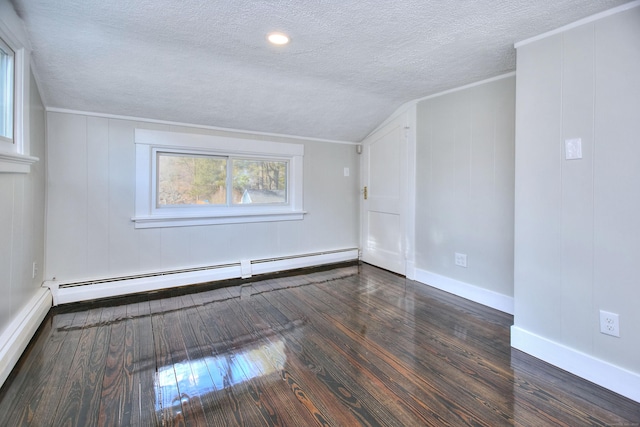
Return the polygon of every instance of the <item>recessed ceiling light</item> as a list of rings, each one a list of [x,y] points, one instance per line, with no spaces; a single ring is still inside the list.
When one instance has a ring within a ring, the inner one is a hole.
[[[290,39],[289,38],[286,34],[278,32],[272,32],[274,33],[269,33],[267,36],[268,41],[273,44],[278,45],[284,45],[288,43],[289,43]]]

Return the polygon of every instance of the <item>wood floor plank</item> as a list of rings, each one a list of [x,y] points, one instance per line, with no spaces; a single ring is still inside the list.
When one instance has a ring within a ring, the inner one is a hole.
[[[165,320],[161,300],[150,301],[150,310],[156,367],[155,372],[154,388],[156,393],[155,401],[156,410],[159,424],[165,426],[180,426],[185,425],[185,421],[183,411],[176,373],[173,364],[173,360],[170,349],[170,338],[166,332]]]
[[[24,354],[21,357],[12,373],[6,382],[11,384],[11,387],[3,387],[0,390],[0,423],[5,423],[12,416],[14,411],[17,407],[15,403],[20,397],[23,391],[31,389],[33,386],[29,381],[35,379],[31,376],[27,375],[28,370],[23,368],[34,365],[39,366],[46,362],[50,352],[49,345],[53,339],[55,333],[54,320],[57,324],[58,319],[50,314],[46,316],[32,341],[33,345],[27,347]],[[71,319],[75,314],[71,313]]]
[[[55,357],[54,362],[50,366],[51,369],[50,374],[45,374],[42,379],[47,378],[46,383],[39,390],[38,395],[34,401],[37,405],[30,413],[28,425],[46,425],[51,423],[55,416],[57,408],[60,402],[67,398],[66,394],[61,392],[65,383],[73,360],[77,352],[81,336],[84,330],[88,317],[88,313],[76,313],[72,321],[72,326],[67,329],[60,328],[58,337],[61,341],[61,346]],[[52,397],[51,390],[59,390]]]
[[[216,402],[215,410],[225,415],[227,419],[227,425],[269,425],[270,418],[269,413],[265,414],[265,408],[256,403],[255,395],[252,391],[251,379],[241,365],[242,361],[236,358],[247,338],[242,336],[234,337],[229,335],[225,325],[225,321],[233,321],[233,317],[227,320],[219,318],[218,313],[226,308],[226,301],[229,297],[227,291],[220,290],[224,295],[217,291],[200,295],[197,311],[199,316],[201,341],[211,353],[213,357],[205,359],[216,390],[214,398]]]
[[[21,379],[16,390],[10,389],[5,393],[1,406],[0,419],[4,419],[6,425],[36,425],[50,419],[51,414],[54,413],[59,401],[63,397],[59,393],[52,396],[48,394],[51,389],[60,388],[66,377],[67,370],[72,358],[75,353],[81,332],[81,328],[88,313],[65,313],[53,317],[51,321],[51,334],[41,336],[47,340],[40,351],[22,365],[26,368],[23,374],[19,374],[15,377]],[[10,402],[6,406],[5,401]]]
[[[266,310],[260,305],[256,298],[246,302],[239,302],[239,311],[245,313],[250,322],[260,326],[261,330],[272,331],[272,335],[266,335],[273,345],[273,351],[267,351],[267,357],[279,371],[281,379],[285,381],[290,391],[313,420],[304,425],[349,425],[356,422],[349,410],[331,393],[326,393],[326,386],[323,382],[318,380],[316,369],[298,358],[291,347],[293,339],[293,345],[299,346],[291,336],[305,334],[305,321],[301,318],[289,318],[283,323],[275,324],[269,317]],[[280,343],[282,348],[278,348]]]
[[[66,383],[62,389],[62,393],[70,398],[61,400],[56,410],[53,425],[97,425],[102,383],[105,367],[105,363],[111,329],[111,318],[114,311],[113,307],[90,309],[77,350],[74,356]]]
[[[242,384],[251,400],[259,415],[253,422],[273,426],[285,425],[283,420],[289,419],[290,415],[285,413],[287,408],[291,408],[290,401],[286,398],[279,402],[280,407],[276,407],[272,400],[273,394],[287,396],[280,392],[286,387],[280,381],[277,372],[271,371],[267,368],[268,362],[260,347],[270,344],[264,339],[256,340],[255,336],[251,331],[247,330],[238,317],[238,312],[233,300],[228,300],[216,304],[213,316],[216,321],[220,334],[228,339],[236,338],[233,352],[228,353],[231,372],[243,378],[239,380]],[[273,387],[275,381],[276,387]]]
[[[351,333],[363,333],[360,328],[365,328],[367,336],[379,345],[379,354],[386,354],[387,358],[403,360],[406,356],[408,363],[413,364],[420,360],[404,350],[413,347],[430,354],[435,357],[429,359],[429,364],[440,361],[445,369],[450,367],[454,372],[461,372],[470,379],[483,385],[488,390],[481,390],[479,394],[485,394],[491,390],[505,387],[511,378],[508,370],[501,368],[508,360],[506,353],[501,354],[496,363],[483,352],[480,346],[473,342],[473,324],[460,321],[443,333],[426,326],[423,321],[416,321],[416,315],[388,304],[389,310],[379,309],[366,311],[367,324],[353,323],[352,316],[346,316],[342,314],[358,312],[350,303],[358,298],[343,287],[338,290],[323,286],[320,290],[328,293],[316,295],[316,301],[323,301],[325,313],[334,312],[333,320],[344,325],[351,325]],[[504,337],[508,327],[504,326],[497,333]],[[458,337],[456,331],[465,330],[463,337]],[[394,353],[389,353],[396,348],[401,351]],[[401,322],[401,327],[395,326]]]
[[[129,304],[127,313],[130,318],[132,335],[131,339],[133,351],[127,350],[126,353],[132,355],[133,359],[125,364],[132,374],[134,408],[131,415],[131,426],[150,427],[160,425],[157,415],[156,390],[157,386],[156,379],[157,370],[154,340],[149,300],[133,304]]]
[[[309,321],[306,327],[303,339],[299,340],[292,339],[290,347],[303,363],[314,367],[317,377],[326,387],[328,392],[332,393],[345,407],[349,409],[358,422],[373,425],[404,425],[410,420],[415,422],[415,418],[407,418],[409,414],[399,411],[392,414],[383,412],[382,416],[374,417],[373,413],[385,406],[387,399],[382,399],[374,387],[366,387],[361,381],[369,382],[363,375],[358,381],[348,374],[352,366],[341,357],[330,352],[332,336],[322,336],[322,333],[315,328],[314,322],[315,312],[306,308],[301,310],[299,305],[283,303],[278,298],[271,301],[273,307],[266,311],[276,319],[306,315]]]
[[[89,425],[178,426],[467,426],[640,426],[640,404],[610,392],[510,347],[511,316],[366,264],[352,264],[306,270],[268,277],[229,281],[232,287],[206,290],[200,285],[196,294],[180,288],[165,293],[58,308],[48,316],[0,392],[0,426]]]
[[[260,363],[256,364],[260,371],[259,383],[264,392],[260,394],[261,398],[266,400],[267,406],[272,411],[271,418],[274,425],[327,425],[327,411],[322,412],[315,403],[314,397],[306,392],[306,388],[300,383],[299,378],[286,355],[286,327],[278,328],[267,322],[255,312],[250,312],[248,300],[235,298],[228,301],[229,308],[237,314],[237,326],[254,339],[250,351],[258,355]]]
[[[307,298],[300,298],[323,315],[332,326],[343,333],[334,335],[333,343],[335,350],[350,358],[352,365],[358,363],[357,369],[370,375],[377,380],[379,385],[387,388],[394,393],[402,393],[403,388],[400,384],[411,384],[415,389],[428,391],[412,399],[407,395],[405,400],[415,402],[413,408],[417,411],[426,410],[425,416],[431,416],[435,413],[446,420],[445,413],[456,416],[449,421],[459,423],[463,420],[471,420],[478,425],[504,425],[510,422],[508,415],[486,400],[485,394],[490,392],[489,387],[481,388],[475,387],[478,373],[470,368],[461,371],[452,362],[451,356],[439,361],[442,350],[434,351],[424,347],[415,346],[410,353],[406,351],[412,345],[412,341],[404,339],[398,332],[392,335],[388,333],[388,320],[380,317],[369,323],[366,333],[362,332],[366,324],[341,316],[345,308],[325,294],[318,298],[317,293],[313,293]],[[489,408],[493,407],[493,411],[483,411],[484,417],[480,417],[474,406],[478,402]],[[410,354],[422,350],[426,356],[431,354],[428,364],[423,363],[424,359]],[[420,402],[424,403],[426,398],[433,400],[429,408],[420,408]],[[464,389],[459,388],[460,379],[467,381]],[[399,378],[395,382],[392,375],[394,371]],[[455,400],[448,398],[455,394]]]
[[[131,351],[131,330],[127,338],[127,306],[116,306],[113,314],[114,318],[110,320],[111,330],[105,364],[98,416],[98,424],[103,425],[130,425],[130,416],[133,406],[133,388],[129,372],[125,367],[126,360],[125,355],[127,351]]]
[[[180,399],[186,426],[207,426],[207,419],[201,399],[200,391],[195,380],[198,378],[198,371],[192,367],[188,352],[189,343],[185,341],[189,336],[188,331],[181,322],[189,309],[184,307],[182,296],[177,296],[160,300],[163,311],[165,333],[169,337],[167,343],[176,377]]]
[[[197,298],[202,294],[186,295],[185,299],[191,302],[184,302],[186,308],[181,318],[181,329],[185,330],[188,356],[191,362],[192,370],[197,372],[195,381],[199,391],[204,410],[207,415],[208,425],[213,426],[228,426],[237,424],[235,419],[226,408],[235,406],[236,402],[227,395],[217,373],[220,368],[216,360],[217,355],[208,343],[211,341],[210,334],[207,327],[202,320],[198,311],[198,306],[205,304]]]
[[[339,337],[333,333],[328,333],[320,326],[314,334],[307,332],[305,342],[306,354],[316,356],[322,353],[325,360],[323,364],[334,367],[343,375],[343,382],[356,384],[356,388],[365,387],[365,394],[367,402],[376,402],[377,406],[384,408],[394,404],[395,411],[388,411],[394,413],[401,420],[393,419],[384,422],[388,425],[455,425],[456,419],[451,420],[441,415],[445,413],[443,408],[439,411],[431,410],[428,406],[423,409],[428,411],[430,416],[421,416],[420,411],[412,410],[408,399],[396,399],[390,403],[383,392],[387,385],[383,385],[364,371],[360,371],[355,368],[357,362],[345,358],[341,352],[336,353],[335,339]],[[284,295],[270,301],[278,311],[301,310],[300,313],[313,313],[314,309],[306,306],[296,299],[297,304],[292,304],[286,300]],[[425,393],[425,401],[416,401],[421,407],[432,398]],[[432,406],[443,406],[436,400],[432,402]],[[377,398],[368,395],[374,394]]]

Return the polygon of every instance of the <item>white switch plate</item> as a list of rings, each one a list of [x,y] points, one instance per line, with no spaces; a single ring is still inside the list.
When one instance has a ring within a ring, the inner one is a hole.
[[[581,138],[576,138],[572,139],[565,139],[565,155],[567,160],[580,159],[582,158],[582,151]]]
[[[345,177],[349,177],[350,172],[348,167],[345,167],[344,170],[344,175]]]

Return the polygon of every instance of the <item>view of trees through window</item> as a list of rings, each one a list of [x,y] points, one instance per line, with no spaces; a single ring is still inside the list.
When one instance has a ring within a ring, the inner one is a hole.
[[[187,205],[227,205],[227,193],[231,193],[231,204],[281,204],[287,202],[287,161],[267,161],[259,159],[237,159],[224,157],[190,154],[168,153],[158,153],[157,164],[157,207]],[[227,169],[231,169],[232,177],[227,179]],[[231,168],[226,167],[230,161]]]
[[[14,65],[13,61],[14,57],[14,51],[0,38],[0,136],[9,140],[13,140],[13,132],[14,86]]]

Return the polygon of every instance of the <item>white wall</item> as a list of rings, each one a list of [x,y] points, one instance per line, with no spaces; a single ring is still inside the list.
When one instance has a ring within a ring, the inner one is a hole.
[[[43,281],[44,247],[45,176],[45,123],[44,108],[32,75],[30,85],[29,115],[30,131],[30,155],[41,159],[31,166],[30,174],[14,173],[0,173],[0,296],[0,333],[11,332],[5,330],[10,323],[16,320],[17,315],[40,288]],[[36,277],[32,279],[32,264],[34,260],[40,268]]]
[[[515,333],[517,344],[547,360],[562,349],[579,356],[592,358],[640,374],[640,289],[637,268],[640,251],[640,8],[639,6],[518,47],[517,95],[515,255]],[[599,333],[599,309],[618,313],[620,317],[620,339]],[[579,160],[564,160],[564,139],[582,137],[583,158]],[[555,361],[567,369],[577,364],[569,360]],[[552,349],[546,354],[538,344],[544,342]],[[589,372],[596,374],[599,369],[596,364]],[[635,376],[637,390],[640,377]]]
[[[509,298],[513,297],[513,241],[515,76],[509,76],[424,100],[417,104],[416,187],[416,268],[445,278],[430,276],[426,280],[440,280],[464,286],[469,285]],[[455,252],[467,254],[468,268],[454,265]]]
[[[154,124],[69,113],[49,112],[47,116],[47,128],[49,157],[46,278],[63,282],[76,281],[239,261],[243,259],[257,259],[337,249],[358,247],[358,193],[359,159],[353,145],[286,139],[279,139],[288,142],[299,142],[305,144],[304,165],[304,208],[308,213],[302,221],[295,221],[148,229],[135,229],[130,219],[134,216],[135,162],[134,128],[141,128],[204,133],[256,139],[267,139],[258,135],[225,133],[193,128]],[[344,177],[344,167],[350,167],[350,177]]]

